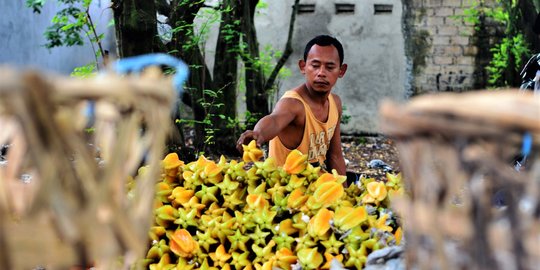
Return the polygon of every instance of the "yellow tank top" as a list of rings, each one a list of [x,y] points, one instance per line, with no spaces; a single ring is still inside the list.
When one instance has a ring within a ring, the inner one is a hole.
[[[332,94],[329,95],[329,110],[328,117],[326,122],[322,122],[317,119],[309,106],[297,92],[291,90],[286,92],[281,98],[294,98],[299,100],[303,103],[305,112],[305,121],[303,137],[301,142],[297,148],[300,151],[304,154],[308,154],[308,161],[313,164],[325,167],[326,154],[329,148],[330,141],[333,136],[335,129],[339,119],[339,113]],[[269,156],[275,158],[278,166],[282,166],[285,162],[287,155],[294,149],[290,149],[283,145],[278,135],[269,141]]]

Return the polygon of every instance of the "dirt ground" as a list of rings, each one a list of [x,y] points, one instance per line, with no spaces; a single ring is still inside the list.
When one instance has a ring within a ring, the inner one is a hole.
[[[342,136],[342,143],[344,155],[347,165],[347,171],[349,171],[364,175],[366,177],[371,177],[379,179],[385,176],[385,172],[381,169],[375,169],[368,166],[369,162],[374,159],[379,159],[390,165],[395,172],[399,172],[400,168],[398,152],[394,143],[392,140],[383,136],[371,136],[367,137],[361,136]]]

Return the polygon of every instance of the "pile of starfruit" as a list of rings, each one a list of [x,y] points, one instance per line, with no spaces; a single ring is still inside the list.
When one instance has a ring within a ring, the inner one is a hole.
[[[150,269],[329,269],[331,264],[353,269],[361,269],[372,251],[401,243],[402,231],[398,219],[388,207],[391,197],[404,193],[400,176],[388,174],[384,181],[366,178],[345,188],[343,184],[347,178],[336,173],[322,172],[320,167],[314,167],[307,162],[307,156],[295,150],[290,153],[283,167],[277,167],[273,158],[261,161],[262,153],[253,142],[244,147],[243,161],[227,160],[222,156],[217,162],[201,157],[196,161],[186,164],[174,153],[166,156],[162,163],[163,171],[162,177],[156,185],[155,220],[149,234],[151,243],[145,259],[141,264]]]

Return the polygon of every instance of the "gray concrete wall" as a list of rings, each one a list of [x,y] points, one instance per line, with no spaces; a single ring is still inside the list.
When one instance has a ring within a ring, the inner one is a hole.
[[[44,35],[45,28],[50,25],[51,20],[55,14],[58,7],[55,1],[47,1],[43,9],[41,14],[36,14],[29,8],[25,7],[25,1],[21,0],[0,0],[0,45],[2,49],[0,52],[0,64],[5,65],[16,66],[22,68],[34,68],[46,70],[64,74],[69,74],[75,67],[82,66],[94,61],[94,53],[87,39],[84,46],[75,46],[67,48],[54,48],[49,50],[42,46],[46,41]],[[110,1],[106,0],[95,1],[91,9],[91,13],[94,20],[99,23],[98,28],[100,32],[108,31],[107,38],[104,43],[105,48],[114,53],[114,40],[112,36],[114,33],[114,29],[105,27],[112,16],[111,11],[108,7]]]
[[[281,93],[302,83],[304,79],[298,70],[297,61],[302,58],[305,44],[313,37],[320,34],[328,34],[334,36],[343,43],[345,54],[345,61],[348,65],[347,73],[337,84],[334,90],[341,98],[346,109],[344,113],[352,117],[350,122],[342,127],[342,131],[346,133],[378,133],[378,105],[383,99],[404,100],[407,95],[406,61],[404,47],[404,40],[401,26],[402,14],[402,5],[400,0],[350,0],[346,1],[314,0],[302,0],[300,4],[315,4],[315,13],[298,14],[293,39],[293,52],[286,65],[294,73],[291,77],[282,82]],[[289,21],[293,1],[268,1],[268,8],[258,15],[255,21],[261,45],[270,44],[275,48],[283,50],[286,40]],[[335,3],[348,3],[355,4],[355,12],[351,14],[335,14]],[[374,4],[388,4],[393,5],[392,14],[374,15]]]
[[[344,45],[346,62],[349,68],[344,78],[339,81],[334,90],[340,96],[346,109],[345,114],[352,117],[350,123],[341,127],[345,133],[378,133],[378,106],[383,99],[404,100],[411,94],[442,91],[462,91],[472,89],[475,77],[480,77],[483,68],[477,58],[479,49],[474,42],[474,27],[469,23],[455,19],[470,5],[469,1],[461,0],[300,0],[300,4],[315,4],[315,13],[298,14],[293,40],[293,52],[286,65],[292,72],[292,76],[280,82],[280,94],[304,81],[298,70],[297,61],[302,58],[305,42],[319,34],[329,34],[338,38]],[[8,64],[26,67],[31,66],[63,73],[70,73],[74,67],[81,66],[93,61],[93,52],[90,46],[48,49],[41,46],[45,41],[43,33],[58,7],[52,0],[47,2],[42,14],[35,14],[24,6],[24,1],[0,0],[1,11],[0,22],[0,64]],[[275,49],[284,50],[293,0],[266,0],[267,8],[258,10],[255,21],[261,48],[269,44]],[[92,11],[94,20],[100,22],[100,31],[107,31],[106,49],[114,53],[113,29],[104,27],[111,18],[111,11],[108,7],[110,0],[94,0]],[[209,34],[206,49],[208,64],[212,67],[217,25],[213,25]],[[334,3],[346,3],[355,4],[355,12],[351,14],[336,14]],[[374,4],[393,4],[392,14],[375,15]],[[239,96],[239,105],[244,99]],[[217,0],[207,0],[211,4]]]

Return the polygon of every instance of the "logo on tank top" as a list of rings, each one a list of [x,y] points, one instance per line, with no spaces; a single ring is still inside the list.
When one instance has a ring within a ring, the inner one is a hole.
[[[309,137],[310,139],[309,147],[308,160],[319,159],[319,157],[322,157],[322,161],[326,159],[326,154],[328,150],[330,141],[333,135],[335,129],[335,125],[326,131],[321,131],[318,133],[311,133]]]

